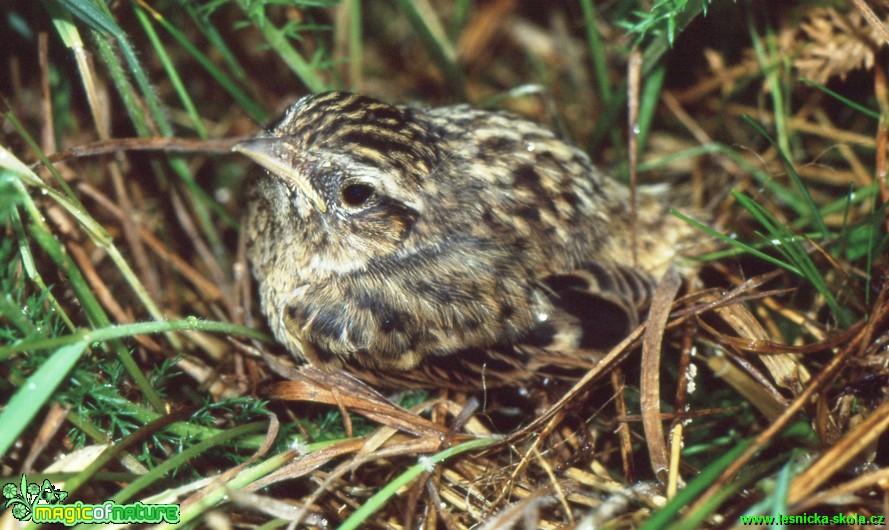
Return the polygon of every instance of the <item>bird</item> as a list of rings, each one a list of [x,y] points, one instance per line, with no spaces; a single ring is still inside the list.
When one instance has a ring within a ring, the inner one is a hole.
[[[618,341],[631,330],[651,299],[655,280],[694,236],[692,227],[668,213],[673,204],[661,186],[639,188],[636,221],[631,221],[629,187],[599,170],[584,152],[541,125],[507,112],[481,109],[465,104],[435,107],[390,104],[370,97],[346,92],[329,92],[301,97],[269,126],[232,148],[264,168],[247,181],[245,229],[248,256],[260,296],[260,307],[275,338],[297,359],[328,370],[348,365],[393,374],[444,360],[446,366],[490,351],[505,359],[530,351],[557,352],[588,349]]]

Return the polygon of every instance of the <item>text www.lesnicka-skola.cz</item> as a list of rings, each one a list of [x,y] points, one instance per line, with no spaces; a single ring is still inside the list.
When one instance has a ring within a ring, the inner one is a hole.
[[[782,515],[768,516],[764,515],[750,516],[740,516],[740,524],[745,525],[857,525],[885,525],[885,516],[879,515],[862,515],[855,513],[847,514],[827,515],[816,513],[811,514],[805,513],[794,515]]]

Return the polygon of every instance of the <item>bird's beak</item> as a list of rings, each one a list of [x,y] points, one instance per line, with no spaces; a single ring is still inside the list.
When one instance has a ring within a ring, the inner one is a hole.
[[[231,150],[245,155],[266,169],[273,175],[279,177],[289,185],[293,185],[302,192],[313,206],[323,213],[327,211],[327,205],[321,196],[301,172],[297,171],[287,154],[282,147],[281,139],[266,137],[256,137],[237,143]]]

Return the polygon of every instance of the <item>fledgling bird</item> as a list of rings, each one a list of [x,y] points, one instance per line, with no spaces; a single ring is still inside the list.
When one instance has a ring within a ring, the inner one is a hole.
[[[276,338],[298,358],[326,367],[350,363],[377,370],[407,370],[433,357],[526,344],[554,351],[585,347],[603,337],[620,338],[648,301],[654,276],[661,273],[693,229],[668,213],[670,205],[660,192],[641,189],[638,198],[637,238],[639,267],[633,267],[628,188],[598,171],[587,155],[541,126],[507,113],[473,109],[466,105],[432,108],[390,105],[368,97],[340,92],[302,97],[268,129],[234,148],[267,169],[249,184],[246,229],[249,259],[260,290],[262,309]],[[613,322],[605,319],[603,305],[624,315]]]

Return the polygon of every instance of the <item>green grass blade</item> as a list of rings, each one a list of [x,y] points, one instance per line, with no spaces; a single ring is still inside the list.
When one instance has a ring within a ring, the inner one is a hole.
[[[420,39],[436,63],[445,75],[446,81],[460,99],[465,99],[465,80],[461,69],[457,61],[456,52],[444,33],[438,25],[432,14],[420,10],[418,4],[415,0],[395,0],[398,6],[408,19]]]
[[[260,422],[254,422],[249,424],[234,427],[223,431],[180,452],[175,454],[129,484],[110,499],[118,503],[124,503],[140,491],[163,478],[166,473],[186,464],[189,460],[198,456],[207,450],[213,447],[227,444],[239,437],[265,430],[267,424]]]
[[[123,32],[116,22],[96,5],[88,0],[52,0],[51,3],[55,3],[97,31],[110,34],[116,37],[122,36]]]
[[[191,120],[192,124],[197,135],[201,138],[207,138],[208,134],[201,118],[178,73],[145,12],[134,5],[133,9],[164,69],[187,114]]]
[[[876,119],[880,118],[879,112],[870,109],[830,89],[825,86],[810,80],[804,78],[799,81],[806,85],[811,86],[839,101],[844,105],[853,109],[869,117]]]
[[[189,0],[178,0],[178,5],[186,11],[191,18],[196,28],[201,31],[210,43],[214,53],[218,53],[236,81],[248,89],[251,81],[247,72],[241,65],[237,56],[228,45],[228,41],[220,33],[217,27],[211,19],[213,9],[206,3],[199,4]],[[158,12],[155,16],[164,26],[174,30],[171,34],[185,35],[169,24]],[[177,37],[177,41],[191,45],[187,39],[182,40]]]
[[[304,85],[313,93],[323,92],[331,87],[319,77],[315,70],[291,44],[286,32],[276,26],[266,19],[260,4],[247,0],[236,0],[238,4],[246,15],[253,21],[257,29],[261,31],[266,41],[271,47],[279,58],[293,71]]]
[[[693,226],[733,247],[757,257],[763,260],[778,266],[798,275],[802,273],[792,265],[762,252],[755,247],[721,233],[687,216],[676,210],[671,209],[671,214],[679,218]]]
[[[643,153],[651,127],[660,99],[660,95],[662,90],[666,72],[666,69],[662,63],[656,68],[646,77],[640,98],[640,102],[638,120],[636,124],[637,128],[637,148],[639,153]]]
[[[363,71],[363,49],[362,26],[362,15],[361,0],[349,0],[349,40],[348,44],[349,62],[349,83],[353,90],[360,88]]]
[[[79,341],[60,348],[49,357],[40,366],[24,383],[15,393],[0,414],[0,458],[4,457],[8,450],[40,410],[86,349],[88,343],[84,341]]]
[[[822,237],[826,237],[829,232],[825,224],[821,213],[815,204],[809,192],[786,153],[777,143],[765,130],[761,125],[748,115],[746,115],[742,118],[749,124],[760,134],[764,137],[776,148],[778,153],[781,158],[790,177],[796,186],[807,208],[809,215],[816,226]]]
[[[149,11],[155,21],[163,27],[191,57],[195,59],[218,84],[231,95],[237,105],[247,113],[251,118],[259,123],[265,123],[269,118],[269,114],[249,93],[240,87],[238,83],[245,86],[249,83],[246,72],[241,68],[230,49],[211,23],[206,17],[202,17],[195,11],[195,7],[192,2],[180,2],[212,45],[213,50],[221,55],[235,80],[233,80],[206,55],[202,52],[188,39],[186,35],[172,24],[161,14],[155,11]],[[139,5],[136,9],[144,9],[146,5]]]
[[[777,518],[782,515],[790,513],[787,501],[788,491],[790,487],[792,476],[792,461],[788,461],[782,468],[778,474],[774,489],[769,496],[768,503],[771,507],[771,515]]]
[[[878,256],[886,254],[886,244],[889,239],[889,235],[884,235],[882,242],[877,243],[878,236],[882,231],[883,223],[885,219],[885,212],[889,204],[885,203],[879,204],[877,196],[874,196],[874,205],[870,219],[867,227],[866,264],[865,299],[866,304],[870,305],[874,263]]]
[[[767,28],[765,39],[755,32],[756,25],[752,22],[748,24],[751,41],[767,83],[772,100],[775,128],[778,138],[777,146],[784,156],[790,153],[790,141],[788,127],[789,104],[785,102],[789,97],[785,90],[789,83],[782,82],[781,73],[787,69],[778,66],[784,59],[785,54],[780,53],[775,44],[775,36],[771,26]]]
[[[465,28],[469,13],[472,0],[456,0],[453,12],[451,23],[448,34],[452,41],[456,41]]]
[[[739,192],[733,192],[733,196],[766,228],[768,235],[760,236],[783,256],[788,263],[792,263],[796,274],[810,282],[825,299],[838,323],[843,327],[848,327],[854,320],[850,312],[841,306],[827,284],[824,277],[800,242],[801,238],[794,234],[767,210],[750,198]]]
[[[163,523],[154,527],[158,530],[179,530],[182,525],[198,518],[205,512],[231,496],[232,492],[245,488],[251,483],[293,461],[294,455],[293,451],[286,451],[268,458],[256,465],[243,470],[227,482],[221,484],[213,490],[206,492],[200,499],[184,508],[180,515],[180,522],[175,524],[171,523]],[[200,525],[193,525],[190,527],[197,527]]]
[[[800,215],[804,215],[805,209],[799,209],[798,201],[795,201],[796,196],[792,191],[780,185],[759,167],[752,164],[734,150],[717,142],[691,148],[668,155],[656,160],[644,162],[639,165],[639,171],[649,171],[676,160],[680,160],[701,154],[705,154],[717,152],[729,158],[744,171],[752,175],[757,183],[786,203]],[[626,174],[626,168],[622,167],[618,174]]]
[[[101,2],[91,2],[87,0],[53,0],[77,18],[88,25],[93,31],[100,35],[94,35],[96,42],[104,41],[106,35],[115,39],[121,54],[124,58],[135,81],[138,86],[156,124],[164,136],[172,136],[172,129],[163,112],[162,107],[134,50],[126,34],[111,17],[107,6]],[[133,107],[130,114],[134,121],[145,125],[143,117],[138,110],[141,106]],[[118,63],[112,53],[104,56],[108,65]]]
[[[873,183],[868,186],[851,191],[848,196],[845,196],[825,206],[821,210],[824,216],[840,212],[846,209],[847,205],[856,205],[868,199],[872,199],[877,195],[878,189],[878,183]]]
[[[0,347],[0,361],[16,353],[28,351],[35,351],[73,344],[83,341],[91,343],[104,342],[131,336],[156,333],[167,333],[177,331],[203,331],[239,335],[267,342],[271,342],[269,337],[255,329],[231,323],[205,320],[193,317],[183,319],[143,322],[115,325],[109,325],[90,330],[82,330],[73,334],[21,342]]]
[[[140,110],[147,106],[154,125],[163,137],[173,136],[174,132],[158,98],[126,35],[109,16],[96,7],[87,7],[90,3],[85,0],[65,0],[60,5],[89,25],[93,32],[91,36],[99,56],[108,70],[109,76],[122,100],[135,129],[140,136],[152,136],[156,134],[148,123],[146,114]],[[171,162],[174,170],[186,185],[194,201],[198,222],[218,257],[223,254],[221,237],[210,214],[211,209],[222,214],[222,218],[232,225],[237,225],[232,218],[195,183],[190,171],[183,163]],[[159,181],[165,180],[160,164],[153,161],[152,165]],[[109,37],[114,39],[124,60],[122,64],[117,53],[108,41]],[[132,75],[141,94],[141,99],[131,84],[126,71]],[[48,2],[46,7],[50,8],[55,4]],[[104,3],[98,6],[104,8]]]
[[[581,0],[580,2],[583,14],[589,52],[592,63],[596,81],[597,93],[601,102],[603,107],[608,107],[612,98],[612,92],[608,68],[607,53],[603,44],[596,25],[597,14],[593,0]]]
[[[664,528],[686,507],[712,484],[726,468],[742,455],[750,443],[749,439],[741,442],[718,458],[713,461],[671,499],[667,505],[656,512],[638,528],[642,530],[651,530]]]
[[[641,71],[642,77],[646,78],[658,66],[672,45],[672,40],[677,31],[682,32],[703,10],[706,2],[695,1],[690,3],[686,1],[680,9],[673,9],[663,6],[670,14],[669,31],[651,31],[655,36],[651,42],[645,47]],[[609,105],[606,105],[604,111],[598,120],[587,146],[588,152],[597,152],[606,136],[613,133],[617,119],[625,110],[627,99],[627,84],[625,80],[614,92]],[[665,19],[647,19],[648,12],[640,12],[636,14],[646,18],[644,22],[636,25],[624,24],[628,31],[639,34],[641,40],[644,33],[652,29],[653,25]]]
[[[55,182],[64,193],[68,199],[82,208],[82,204],[77,196],[55,167],[49,161],[37,143],[12,111],[7,111],[4,116],[16,130],[24,141],[38,157],[38,158],[45,167],[49,168]],[[30,178],[29,182],[35,184],[43,185],[43,183],[29,168],[12,156],[0,160],[0,167],[5,167],[18,175],[28,174]],[[8,151],[2,146],[0,146],[0,154]]]
[[[419,461],[389,483],[366,501],[339,526],[337,530],[354,530],[362,527],[366,520],[394,496],[399,489],[413,481],[432,466],[449,458],[465,452],[490,446],[503,441],[494,437],[472,440],[450,448],[429,457],[421,457]]]
[[[45,282],[36,267],[29,243],[20,217],[17,211],[12,212],[11,221],[18,245],[23,267],[30,281],[32,281],[42,294],[44,293],[52,308],[69,330],[75,330],[75,325],[69,316]],[[21,316],[21,307],[18,307],[16,312]]]
[[[45,187],[35,174],[6,149],[0,146],[0,162],[4,168],[16,174],[20,180],[14,181],[23,198],[22,206],[31,220],[30,235],[56,264],[59,270],[66,274],[71,286],[91,325],[96,326],[110,325],[110,320],[87,282],[77,266],[47,225],[40,211],[24,190],[25,182],[42,190],[79,221],[86,224],[83,229],[93,237],[96,244],[105,241],[109,255],[114,261],[122,267],[121,271],[130,281],[134,281],[137,295],[141,292],[145,295],[148,303],[147,308],[152,308],[160,317],[160,312],[144,291],[144,287],[137,289],[141,284],[108,237],[104,229],[83,210],[79,208],[64,195],[56,190]],[[151,386],[126,347],[118,341],[113,341],[112,345],[120,360],[134,381],[157,410],[163,410],[165,405]]]
[[[846,206],[843,210],[843,216],[841,224],[841,230],[839,234],[838,240],[840,243],[839,254],[843,255],[847,254],[847,250],[849,245],[852,228],[849,224],[849,219],[852,207],[852,198],[854,191],[855,183],[850,183],[848,192],[845,197],[845,202]]]
[[[724,152],[726,148],[722,145],[714,142],[712,143],[704,144],[673,152],[655,159],[643,162],[638,165],[638,169],[640,173],[654,171],[664,168],[674,163],[688,160],[692,160],[703,155]]]

